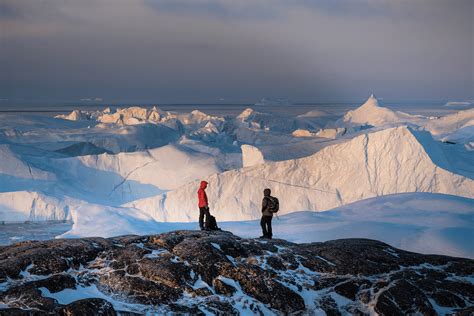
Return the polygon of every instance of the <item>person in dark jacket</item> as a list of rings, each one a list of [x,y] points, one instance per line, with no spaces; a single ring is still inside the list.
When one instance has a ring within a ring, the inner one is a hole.
[[[262,203],[262,217],[260,222],[262,229],[262,233],[263,235],[259,238],[265,238],[272,239],[272,220],[275,206],[273,201],[278,199],[271,196],[271,191],[268,187],[264,191],[264,197]]]
[[[207,188],[208,182],[204,181],[201,181],[199,190],[198,191],[198,206],[200,211],[199,220],[199,225],[201,230],[205,230],[206,227],[209,227],[210,214],[209,210],[207,194],[206,195],[205,189]],[[204,215],[205,217],[205,222],[204,221]],[[206,224],[205,226],[204,223]]]

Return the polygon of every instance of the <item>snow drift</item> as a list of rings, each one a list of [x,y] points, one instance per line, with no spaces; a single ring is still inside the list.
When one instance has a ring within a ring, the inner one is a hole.
[[[429,134],[421,132],[416,132],[404,126],[400,126],[358,136],[346,142],[326,147],[312,156],[299,159],[264,164],[214,175],[205,178],[210,184],[208,189],[211,211],[218,215],[220,220],[237,220],[254,219],[260,217],[260,206],[263,188],[269,187],[281,201],[281,214],[305,210],[323,211],[359,200],[379,196],[404,192],[427,192],[451,194],[472,198],[474,194],[474,181],[446,170],[449,164]],[[159,221],[193,221],[197,219],[196,193],[199,182],[193,182],[165,194],[132,202],[126,205],[146,211]]]

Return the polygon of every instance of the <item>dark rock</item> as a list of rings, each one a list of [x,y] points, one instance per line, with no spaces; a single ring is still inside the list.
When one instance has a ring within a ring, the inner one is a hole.
[[[36,310],[26,310],[18,308],[7,308],[5,309],[0,309],[0,316],[42,316],[45,314],[44,311]]]
[[[438,290],[438,291],[433,292],[432,297],[436,302],[439,306],[450,307],[465,307],[466,305],[463,299],[462,299],[458,296],[450,292],[443,290]]]
[[[54,293],[59,292],[67,288],[74,289],[76,284],[76,280],[72,277],[69,275],[61,274],[57,274],[59,275],[54,275],[46,279],[41,280],[32,282],[32,284],[35,288],[39,288],[43,287],[48,289],[51,293]]]
[[[217,249],[211,244],[214,240],[205,235],[200,238],[193,238],[185,239],[173,248],[173,253],[190,264],[192,268],[197,274],[201,275],[202,279],[208,284],[212,284],[212,280],[219,275],[219,267],[225,263],[229,263],[229,260],[223,252]]]
[[[286,252],[280,255],[280,256],[286,268],[287,269],[291,270],[295,270],[299,267],[300,263],[300,262],[297,261],[294,255],[290,252]]]
[[[366,280],[349,280],[349,281],[339,284],[334,288],[335,292],[351,300],[356,300],[356,296],[360,289],[371,285],[371,282]]]
[[[454,315],[459,316],[470,316],[474,315],[474,306],[472,306],[467,308],[461,309],[457,309],[454,311]]]
[[[304,301],[301,296],[280,283],[275,281],[272,275],[256,266],[241,264],[238,269],[234,268],[221,272],[226,277],[232,279],[238,282],[244,291],[251,296],[262,302],[271,306],[271,307],[286,313],[290,313],[305,309]]]
[[[167,249],[167,250],[172,251],[174,247],[183,241],[186,237],[188,238],[193,237],[197,238],[200,236],[206,235],[205,232],[195,232],[195,234],[191,235],[187,232],[183,231],[176,231],[168,233],[152,236],[150,236],[150,243],[160,246]]]
[[[196,293],[196,295],[201,296],[209,296],[213,294],[211,290],[208,289],[210,288],[204,287],[200,287],[202,288],[199,288],[195,290],[194,289],[194,293]]]
[[[171,312],[176,314],[179,315],[186,315],[201,316],[205,315],[196,305],[192,306],[192,307],[180,305],[172,303],[169,306]]]
[[[131,275],[135,275],[139,273],[140,271],[140,265],[136,263],[132,263],[126,267],[126,272]]]
[[[127,275],[123,270],[118,270],[102,276],[100,277],[99,282],[100,286],[112,293],[119,293],[123,296],[127,297],[142,304],[165,304],[177,300],[182,293],[182,290],[178,288],[172,288],[163,284],[154,282],[145,278]]]
[[[56,313],[57,315],[72,316],[85,316],[94,315],[109,316],[113,316],[117,315],[111,303],[99,298],[93,298],[89,299],[84,299],[73,302],[59,309]]]
[[[375,311],[382,315],[386,315],[401,314],[405,315],[410,314],[435,315],[436,313],[428,299],[423,292],[406,280],[402,279],[395,281],[395,284],[381,294],[375,307]]]
[[[219,316],[225,316],[229,315],[230,316],[235,315],[239,315],[239,312],[232,305],[227,302],[215,301],[208,301],[210,302],[206,302],[205,309],[214,315]]]
[[[267,264],[271,267],[276,270],[285,270],[286,268],[286,267],[283,262],[278,256],[272,255],[267,258]]]
[[[6,304],[10,307],[17,308],[23,308],[37,310],[43,312],[51,312],[59,305],[55,300],[51,298],[43,297],[40,290],[34,287],[32,283],[25,285],[19,285],[11,288],[4,292],[0,294],[0,303]]]
[[[320,299],[319,303],[319,307],[325,312],[327,316],[340,316],[341,314],[336,303],[333,298],[329,296],[325,296]]]
[[[329,275],[330,276],[323,276],[315,280],[315,284],[312,287],[313,289],[318,290],[333,287],[340,283],[346,282],[351,279],[348,276],[342,277],[333,276]]]
[[[467,261],[463,260],[458,260],[460,261],[456,261],[450,262],[449,266],[445,269],[446,274],[447,273],[455,273],[460,276],[470,276],[474,275],[474,260]]]
[[[216,293],[228,296],[232,296],[236,291],[236,289],[232,286],[227,284],[220,280],[221,279],[216,278],[213,282],[213,286],[216,292]]]
[[[359,300],[364,304],[368,304],[370,302],[371,298],[371,288],[367,289],[365,289],[360,291],[359,294]]]
[[[170,287],[177,288],[183,287],[191,281],[190,273],[191,269],[181,262],[173,262],[172,260],[174,256],[169,253],[163,253],[159,258],[149,259],[142,259],[138,265],[141,275],[147,279],[164,284]]]
[[[0,253],[0,275],[6,275],[12,278],[20,278],[19,273],[29,267],[28,272],[39,275],[46,275],[65,271],[72,267],[76,267],[93,259],[103,250],[108,246],[108,241],[101,238],[88,238],[84,239],[60,239],[45,241],[27,241],[4,247]]]
[[[378,241],[363,239],[344,239],[320,243],[296,244],[281,240],[243,239],[224,231],[176,231],[152,236],[121,236],[107,239],[97,238],[24,242],[0,248],[0,304],[5,307],[0,314],[19,315],[52,314],[75,315],[83,313],[90,315],[135,315],[138,310],[127,311],[128,304],[142,304],[146,306],[144,313],[202,315],[208,313],[219,315],[237,315],[241,307],[244,314],[260,314],[269,313],[303,315],[315,313],[314,308],[318,308],[330,315],[365,315],[372,308],[381,315],[434,314],[433,302],[454,314],[469,315],[474,309],[474,285],[469,281],[474,274],[474,260],[419,254],[399,250]],[[65,306],[52,298],[42,296],[45,287],[52,294],[68,289],[78,289],[95,285],[103,294],[96,298],[79,300]],[[101,298],[104,294],[121,303],[122,310],[116,312],[111,304]],[[315,302],[304,301],[303,297],[308,297],[306,291],[313,291]],[[334,299],[335,295],[340,295],[348,299]]]

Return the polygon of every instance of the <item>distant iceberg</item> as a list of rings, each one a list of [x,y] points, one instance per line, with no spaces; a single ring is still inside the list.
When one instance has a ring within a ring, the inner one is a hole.
[[[447,106],[467,106],[474,105],[474,100],[468,100],[466,101],[449,101],[444,105]]]
[[[269,98],[265,97],[253,105],[258,106],[282,106],[291,105],[293,104],[289,99],[285,98]]]

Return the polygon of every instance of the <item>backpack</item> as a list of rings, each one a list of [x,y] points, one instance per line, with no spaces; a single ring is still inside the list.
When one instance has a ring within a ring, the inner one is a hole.
[[[209,217],[208,224],[206,227],[207,230],[220,230],[220,229],[217,225],[216,218],[214,216],[210,215]]]
[[[271,213],[275,213],[279,211],[279,202],[278,198],[270,196],[268,198],[269,203],[268,204],[268,208]]]

